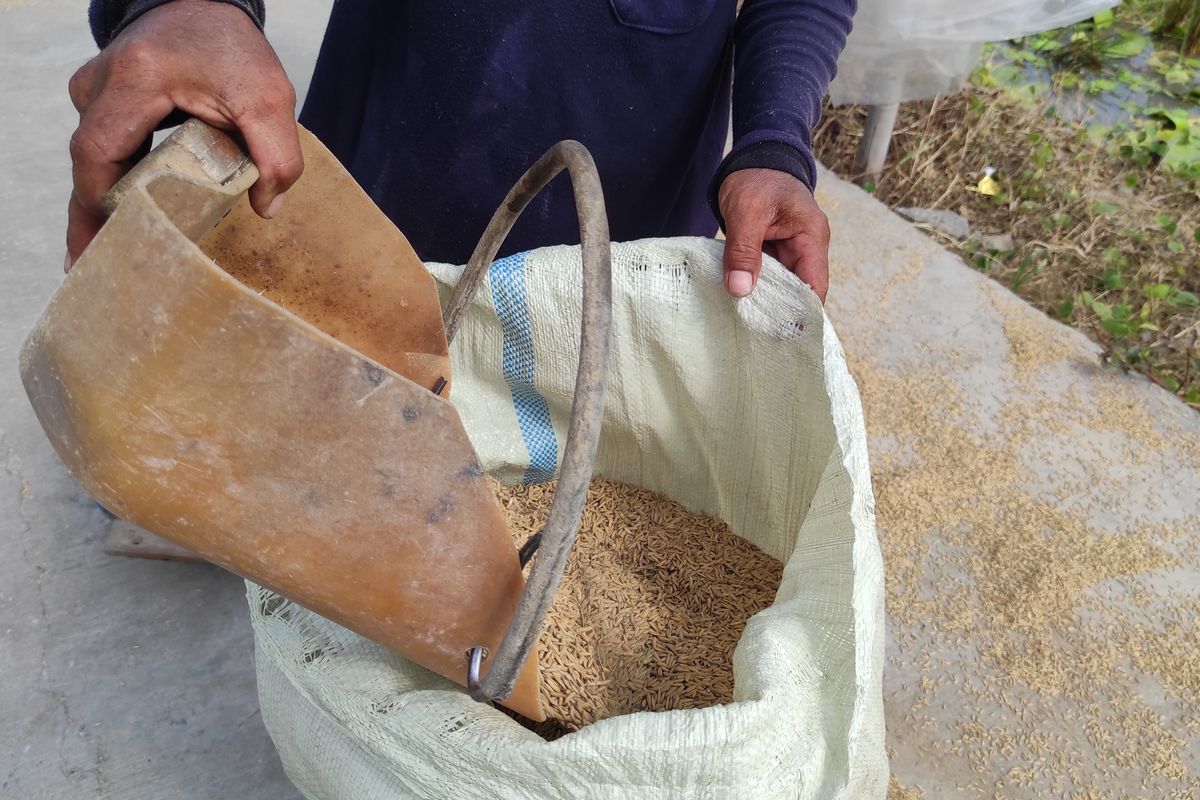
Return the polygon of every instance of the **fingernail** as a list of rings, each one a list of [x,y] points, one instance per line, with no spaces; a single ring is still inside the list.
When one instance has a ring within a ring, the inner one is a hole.
[[[270,203],[266,211],[266,218],[273,218],[278,214],[282,207],[284,200],[284,195],[278,194]]]
[[[72,259],[69,252],[65,255],[64,264],[64,272],[69,272],[72,266]]]
[[[753,288],[753,277],[750,272],[742,270],[733,270],[728,273],[726,277],[726,287],[730,294],[736,297],[744,297],[750,294]]]

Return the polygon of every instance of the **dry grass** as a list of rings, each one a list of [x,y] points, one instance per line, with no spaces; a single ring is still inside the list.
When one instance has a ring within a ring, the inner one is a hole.
[[[887,167],[874,193],[892,208],[908,206],[949,209],[966,217],[976,232],[1012,234],[1017,244],[1012,252],[981,251],[974,241],[961,242],[934,231],[929,232],[967,260],[1045,312],[1080,328],[1104,347],[1111,361],[1142,372],[1200,408],[1200,311],[1194,304],[1153,297],[1146,287],[1164,284],[1180,292],[1200,293],[1200,187],[1155,168],[1138,167],[1089,137],[1084,129],[996,89],[970,86],[961,93],[934,101],[902,105]],[[815,136],[818,158],[841,176],[855,178],[853,162],[865,119],[865,108],[829,108]],[[1102,320],[1083,298],[1085,292],[1119,314],[1128,308],[1129,323]],[[986,166],[995,167],[1001,193],[993,197],[974,191]]]

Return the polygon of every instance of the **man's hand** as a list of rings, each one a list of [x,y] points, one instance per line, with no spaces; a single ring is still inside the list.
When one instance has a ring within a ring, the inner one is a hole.
[[[295,120],[295,92],[271,46],[246,13],[230,5],[202,0],[174,0],[139,17],[99,54],[72,76],[68,90],[81,119],[70,143],[74,182],[68,213],[67,266],[68,270],[105,221],[100,199],[145,151],[155,127],[176,108],[224,130],[239,130],[261,175],[248,195],[255,211],[268,219],[279,211],[284,192],[298,179],[304,167]]]
[[[726,244],[724,258],[725,284],[729,293],[740,298],[748,295],[756,284],[761,268],[761,253],[766,252],[807,283],[824,303],[828,287],[828,253],[830,230],[827,219],[818,206],[811,192],[800,180],[785,172],[768,169],[745,169],[732,172],[724,180],[719,190],[718,202],[726,224]]]

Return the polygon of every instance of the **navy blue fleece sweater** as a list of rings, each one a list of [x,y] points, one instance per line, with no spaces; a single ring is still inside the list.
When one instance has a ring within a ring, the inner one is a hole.
[[[714,194],[725,174],[741,168],[766,167],[788,171],[812,187],[815,176],[810,137],[856,8],[856,0],[746,0],[738,15],[735,0],[409,0],[341,0],[335,2],[301,120],[332,150],[425,259],[464,263],[493,211],[522,172],[552,143],[577,138],[593,152],[603,182],[614,240],[677,235],[712,235],[716,229]],[[563,176],[533,202],[511,234],[502,253],[579,240],[570,188]],[[169,0],[91,0],[90,18],[96,39],[102,47],[136,16]],[[242,7],[261,26],[265,8],[260,0],[218,0]],[[728,131],[731,87],[734,148],[722,161]]]

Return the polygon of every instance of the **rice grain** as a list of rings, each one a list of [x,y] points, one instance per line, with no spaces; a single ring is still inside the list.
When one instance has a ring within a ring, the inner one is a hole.
[[[670,499],[644,489],[597,478],[592,483],[577,539],[539,642],[543,703],[553,723],[532,728],[549,739],[611,716],[635,712],[698,708],[734,701],[732,655],[748,618],[772,603],[782,575],[782,564],[731,532],[722,521],[688,511]],[[553,496],[554,484],[496,487],[515,544],[519,547],[544,524]]]

